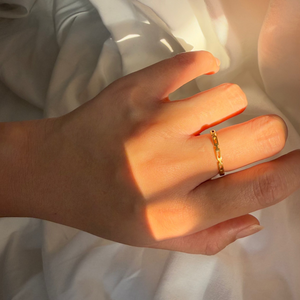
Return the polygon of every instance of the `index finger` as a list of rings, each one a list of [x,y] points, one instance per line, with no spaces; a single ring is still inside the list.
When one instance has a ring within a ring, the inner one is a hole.
[[[185,84],[199,76],[206,74],[213,74],[219,71],[220,61],[213,56],[210,52],[204,51],[199,51],[195,52],[181,53],[169,59],[162,61],[142,70],[129,75],[132,79],[132,75],[137,80],[140,86],[145,88],[157,98],[161,100],[169,96],[173,92]]]

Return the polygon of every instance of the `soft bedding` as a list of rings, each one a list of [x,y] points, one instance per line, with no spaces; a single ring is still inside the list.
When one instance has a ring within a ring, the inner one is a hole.
[[[221,60],[221,72],[212,76],[203,76],[188,84],[172,95],[174,100],[211,88],[224,82],[238,83],[247,96],[249,105],[242,114],[216,126],[216,130],[266,114],[276,114],[282,117],[288,126],[289,136],[284,149],[270,160],[300,147],[300,43],[300,2],[296,0],[282,1],[238,0],[55,0],[0,1],[0,121],[16,121],[60,116],[69,112],[91,99],[110,83],[123,76],[181,52],[187,51],[208,50]],[[176,252],[132,247],[109,241],[72,228],[37,219],[15,218],[0,218],[0,299],[27,300],[103,299],[126,300],[208,299],[237,300],[275,300],[300,299],[300,236],[300,190],[279,204],[254,213],[265,229],[256,235],[237,241],[214,256],[194,255]]]

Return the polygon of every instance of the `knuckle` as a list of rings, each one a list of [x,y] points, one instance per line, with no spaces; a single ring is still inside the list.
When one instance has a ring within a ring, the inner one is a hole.
[[[277,153],[282,150],[284,146],[286,141],[287,131],[285,128],[286,126],[284,122],[280,117],[273,115],[268,115],[255,119],[252,125],[253,128],[256,133],[256,141],[259,147],[259,150],[269,155],[273,155]]]
[[[147,205],[147,213],[146,211],[147,221],[148,225],[152,232],[153,236],[157,241],[170,238],[174,238],[180,236],[186,235],[190,228],[190,223],[188,218],[188,214],[184,206],[179,203],[175,203],[179,201],[173,200],[171,206],[169,202],[162,204],[153,206],[151,205]]]
[[[162,109],[162,103],[155,101],[142,89],[136,84],[128,84],[124,89],[120,91],[116,98],[118,103],[114,103],[114,106],[118,108],[119,116],[128,123],[135,125],[148,124],[148,125],[158,117],[155,118]]]
[[[134,83],[129,83],[120,91],[123,95],[123,97],[125,97],[127,101],[135,101],[141,97],[141,93],[140,89],[138,85]]]
[[[252,193],[255,200],[258,205],[263,208],[272,205],[276,203],[281,199],[285,186],[284,180],[281,177],[278,172],[271,167],[261,167],[257,169],[259,175],[255,177],[252,186]]]
[[[211,241],[207,243],[205,249],[204,254],[208,256],[216,255],[218,253],[225,248],[225,245],[224,245],[217,241],[219,240],[214,240],[216,241]]]
[[[205,252],[204,253],[205,255],[210,256],[216,255],[219,251],[217,247],[216,246],[211,244],[207,244],[205,248]]]
[[[136,93],[139,89],[140,84],[138,80],[139,78],[134,77],[132,74],[128,75],[118,79],[108,86],[106,90],[105,88],[104,91],[108,90],[110,94],[115,95],[119,98],[123,100],[126,96],[126,98],[130,97],[132,93]],[[112,97],[106,97],[110,99]]]
[[[135,85],[128,85],[121,91],[117,98],[117,104],[115,104],[118,108],[120,118],[129,124],[133,124],[137,125],[147,121],[153,113],[154,105],[149,105],[148,101],[143,101],[145,97],[139,87]]]

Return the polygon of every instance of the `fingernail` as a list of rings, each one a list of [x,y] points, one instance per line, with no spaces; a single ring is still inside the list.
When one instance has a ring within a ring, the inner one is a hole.
[[[219,67],[221,63],[219,59],[215,57],[216,62]]]
[[[262,230],[265,227],[263,227],[259,225],[252,225],[248,227],[247,227],[239,232],[238,233],[236,236],[236,239],[240,239],[251,235],[256,233]]]
[[[272,114],[271,116],[275,117],[278,121],[279,120],[282,125],[283,128],[285,132],[285,141],[287,141],[288,135],[288,129],[287,125],[284,120],[284,119],[278,116],[279,115]]]
[[[211,75],[215,74],[215,71],[211,71],[213,72],[206,73],[205,75]]]

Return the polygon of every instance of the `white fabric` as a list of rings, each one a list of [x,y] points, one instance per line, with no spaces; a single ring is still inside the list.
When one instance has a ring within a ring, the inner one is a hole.
[[[0,121],[12,121],[57,116],[67,113],[93,97],[117,78],[183,51],[209,50],[221,60],[221,72],[212,76],[202,76],[173,95],[177,99],[226,82],[238,83],[247,95],[249,104],[244,113],[215,127],[217,130],[265,114],[278,114],[287,122],[289,135],[285,148],[277,157],[300,147],[299,95],[300,91],[299,40],[300,32],[299,26],[281,35],[278,29],[285,30],[283,24],[298,24],[300,9],[298,0],[289,0],[290,7],[287,11],[274,5],[268,10],[268,1],[254,0],[91,0],[37,0],[30,13],[26,18],[12,20],[0,19]],[[266,228],[260,233],[236,242],[214,256],[191,255],[169,251],[137,248],[114,243],[77,230],[49,222],[31,219],[6,218],[0,220],[0,299],[52,300],[73,299],[155,300],[178,299],[267,300],[300,299],[300,235],[300,190],[286,200],[274,206],[254,213]]]
[[[28,16],[29,13],[36,0],[0,0],[0,18],[22,18]]]

